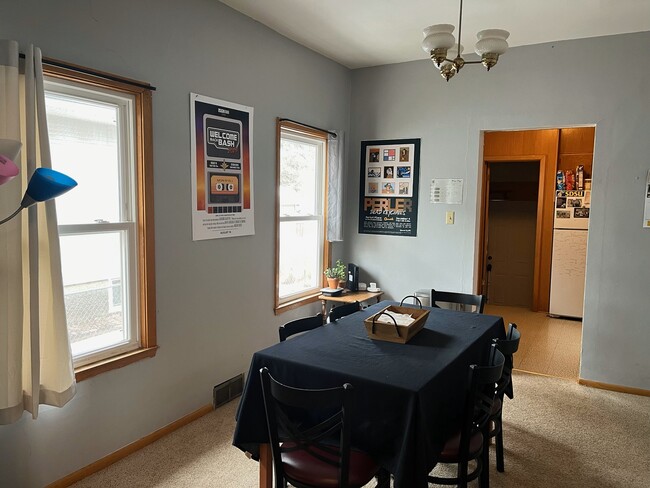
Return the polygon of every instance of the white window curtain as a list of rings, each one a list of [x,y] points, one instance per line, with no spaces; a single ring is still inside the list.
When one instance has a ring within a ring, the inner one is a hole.
[[[328,182],[327,211],[327,240],[331,242],[343,241],[343,208],[344,186],[344,154],[345,148],[343,131],[333,131],[336,136],[330,134],[328,138]]]
[[[9,424],[21,418],[24,411],[30,412],[37,419],[39,404],[45,404],[61,407],[75,395],[75,380],[66,322],[55,201],[51,200],[29,207],[28,211],[0,226],[0,424]],[[4,218],[18,208],[30,177],[37,167],[52,167],[46,122],[41,51],[30,46],[26,53],[24,76],[19,71],[19,51],[17,42],[2,40],[0,44],[0,138],[19,140],[24,144],[17,162],[21,174],[0,188],[0,218]]]

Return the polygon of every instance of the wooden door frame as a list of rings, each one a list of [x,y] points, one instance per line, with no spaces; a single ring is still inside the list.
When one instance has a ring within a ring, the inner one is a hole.
[[[479,293],[482,292],[483,283],[487,280],[486,270],[487,250],[487,241],[489,198],[489,163],[512,163],[539,162],[538,187],[538,197],[536,213],[536,234],[533,283],[533,297],[532,310],[537,311],[539,307],[540,278],[543,271],[542,266],[541,244],[542,240],[543,210],[545,202],[546,174],[547,155],[534,155],[512,156],[484,157],[481,169],[481,201],[479,235],[478,276]]]

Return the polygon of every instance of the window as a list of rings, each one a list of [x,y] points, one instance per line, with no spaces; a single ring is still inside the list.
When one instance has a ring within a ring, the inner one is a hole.
[[[329,261],[329,246],[325,238],[326,179],[327,141],[326,134],[320,131],[309,129],[293,123],[283,121],[278,123],[278,152],[277,185],[278,193],[276,214],[277,218],[276,273],[276,313],[311,301],[315,301],[323,284],[323,272]]]
[[[153,265],[153,214],[150,130],[151,125],[150,92],[146,89],[57,68],[46,68],[45,99],[53,168],[71,176],[79,183],[75,190],[56,199],[67,323],[77,380],[147,357],[155,355],[155,305]]]

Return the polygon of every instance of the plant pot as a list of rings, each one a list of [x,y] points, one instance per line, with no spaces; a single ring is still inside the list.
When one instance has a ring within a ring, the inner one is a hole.
[[[329,288],[336,289],[339,287],[339,281],[341,281],[337,278],[327,278],[328,286]]]

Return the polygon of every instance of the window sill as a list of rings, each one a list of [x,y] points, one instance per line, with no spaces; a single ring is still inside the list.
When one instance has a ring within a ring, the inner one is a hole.
[[[75,368],[75,380],[79,382],[105,372],[113,370],[133,363],[143,359],[156,356],[158,346],[153,347],[143,348],[90,364]]]
[[[304,305],[318,301],[318,297],[320,294],[320,290],[319,292],[303,297],[298,298],[294,300],[276,306],[274,310],[275,316],[285,312],[299,307]]]

